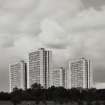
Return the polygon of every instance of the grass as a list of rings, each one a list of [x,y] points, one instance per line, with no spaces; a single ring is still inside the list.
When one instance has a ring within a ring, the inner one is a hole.
[[[11,105],[13,104],[9,101],[0,101],[0,105]]]

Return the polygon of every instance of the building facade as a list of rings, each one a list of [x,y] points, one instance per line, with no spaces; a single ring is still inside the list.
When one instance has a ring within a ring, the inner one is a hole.
[[[55,68],[53,71],[53,86],[58,87],[65,87],[65,69],[61,67],[62,68]]]
[[[35,83],[41,84],[44,88],[48,88],[51,84],[51,78],[52,64],[52,52],[50,51],[45,50],[44,48],[41,48],[33,52],[29,53],[29,73],[28,71],[29,75],[28,74],[29,78],[28,87],[32,87],[30,86]]]
[[[67,73],[67,88],[79,88],[77,87],[86,88],[91,88],[92,80],[92,71],[90,69],[90,61],[85,59],[86,58],[82,58],[74,60],[73,60],[69,62],[69,67]]]
[[[26,89],[27,87],[27,68],[26,64],[23,60],[19,62],[11,65],[9,65],[9,80],[10,92],[12,92],[14,88],[18,87],[16,88]]]

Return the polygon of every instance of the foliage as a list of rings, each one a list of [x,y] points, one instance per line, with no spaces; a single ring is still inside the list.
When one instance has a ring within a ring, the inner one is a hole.
[[[24,90],[16,88],[13,89],[13,92],[9,93],[4,92],[0,92],[0,100],[11,100],[11,102],[15,105],[25,100],[26,101],[30,100],[35,101],[36,104],[39,104],[40,101],[43,102],[44,105],[47,105],[47,101],[53,101],[53,102],[62,104],[65,103],[71,103],[75,102],[79,104],[77,105],[84,105],[85,102],[86,104],[87,105],[101,105],[103,101],[103,105],[105,105],[105,89],[93,89],[95,88],[90,89],[74,88],[70,89],[66,89],[62,87],[54,87],[54,86],[47,88],[49,89],[44,89],[40,84],[36,84],[36,83],[32,85],[30,89]]]
[[[11,94],[11,99],[10,99],[13,104],[13,105],[17,105],[17,104],[21,103],[22,97],[21,98],[22,94],[22,90],[17,88],[14,88],[12,93]]]

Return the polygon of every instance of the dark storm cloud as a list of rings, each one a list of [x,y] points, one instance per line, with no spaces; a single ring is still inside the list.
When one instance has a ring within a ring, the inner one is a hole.
[[[105,5],[105,0],[81,0],[83,3],[85,8],[89,8],[92,7],[96,9],[101,9],[99,8]]]
[[[99,67],[94,70],[96,70],[94,74],[94,80],[98,82],[105,82],[105,68]]]

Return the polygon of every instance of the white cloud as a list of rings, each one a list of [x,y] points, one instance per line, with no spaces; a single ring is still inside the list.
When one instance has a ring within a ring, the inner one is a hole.
[[[104,48],[105,42],[105,29],[105,21],[104,23],[105,15],[105,11],[104,7],[100,10],[102,11],[98,11],[92,8],[88,9],[89,10],[84,10],[80,12],[76,15],[72,17],[68,17],[70,18],[66,20],[61,19],[59,22],[59,18],[61,17],[52,18],[49,18],[45,19],[42,23],[42,32],[40,35],[40,39],[43,43],[44,44],[49,47],[56,48],[66,48],[69,50],[65,53],[70,53],[66,55],[70,55],[67,57],[77,57],[84,56],[93,60],[94,64],[93,65],[94,69],[102,69],[105,68],[104,64],[105,62],[105,58],[104,60],[105,54],[105,46]],[[61,52],[62,51],[59,51],[59,55]],[[61,61],[61,59],[58,60]],[[66,17],[65,15],[64,17]],[[101,65],[101,68],[100,67]]]
[[[0,80],[2,80],[1,75],[5,75],[7,77],[8,73],[8,64],[14,62],[19,59],[24,58],[28,52],[32,49],[40,47],[46,47],[44,44],[48,44],[50,42],[45,42],[45,40],[42,41],[37,38],[39,38],[38,35],[41,31],[40,27],[40,23],[47,18],[53,18],[58,20],[58,16],[61,21],[64,19],[69,18],[68,15],[68,13],[70,17],[77,13],[80,9],[82,6],[82,4],[80,0],[0,0],[0,52],[0,61],[2,66],[0,69]],[[57,38],[56,44],[65,44],[65,42],[62,43],[59,38],[61,33],[62,35],[61,39],[63,39],[64,38],[62,32],[60,32],[62,28],[57,24],[59,23],[54,23],[54,26],[56,26],[54,30],[57,28],[56,34],[57,32],[59,35]],[[4,81],[6,84],[5,88],[6,86],[8,89],[7,78]],[[53,26],[51,22],[50,21],[49,26]],[[1,73],[3,70],[5,73],[6,74]],[[3,87],[0,87],[0,89],[4,90],[3,89]],[[0,81],[1,84],[3,82],[1,81]],[[54,34],[53,32],[52,35]]]
[[[86,10],[82,10],[83,6],[82,2],[79,0],[21,0],[23,1],[19,0],[18,1],[14,0],[3,0],[5,1],[0,0],[0,5],[1,3],[0,10],[0,51],[1,49],[0,58],[3,70],[8,71],[7,64],[15,61],[26,56],[28,52],[35,48],[42,47],[57,48],[55,49],[54,50],[54,56],[55,60],[61,64],[62,64],[69,58],[84,56],[88,57],[92,59],[94,63],[94,68],[103,67],[99,69],[105,69],[104,65],[105,61],[104,59],[105,55],[105,46],[104,48],[105,42],[105,29],[104,31],[105,25],[105,10],[104,6],[100,11],[98,11],[92,8],[90,8]]]
[[[42,32],[39,36],[40,41],[47,46],[52,47],[58,48],[56,47],[60,48],[58,47],[62,48],[66,48],[64,47],[67,46],[68,42],[66,40],[69,38],[64,36],[67,36],[67,34],[65,30],[64,31],[63,27],[60,26],[57,22],[58,21],[54,21],[49,19],[45,19],[42,23],[41,28],[42,28]]]
[[[49,17],[58,17],[58,13],[60,17],[63,17],[63,15],[69,13],[78,11],[82,4],[80,1],[80,0],[47,0],[17,0],[19,1],[13,0],[7,0],[3,1],[1,0],[0,15],[0,36],[4,36],[1,34],[6,34],[8,38],[9,37],[15,37],[11,41],[7,42],[8,40],[5,39],[4,42],[9,43],[10,42],[11,43],[13,42],[14,44],[15,38],[16,37],[22,35],[20,34],[25,34],[29,36],[37,36],[40,31],[40,23],[44,18]],[[11,45],[13,45],[12,43]]]

